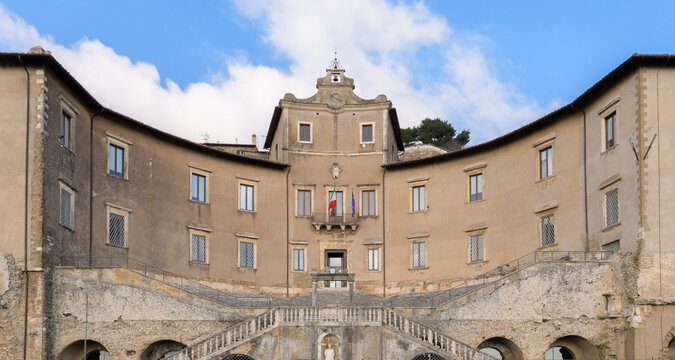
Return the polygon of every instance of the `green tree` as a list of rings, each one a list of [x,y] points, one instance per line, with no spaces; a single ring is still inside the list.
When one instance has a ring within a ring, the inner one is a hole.
[[[455,150],[462,147],[468,143],[470,139],[470,130],[463,130],[458,134],[453,126],[448,122],[437,118],[433,119],[425,118],[420,125],[401,129],[402,140],[406,146],[417,143],[430,144],[445,148],[451,150]]]

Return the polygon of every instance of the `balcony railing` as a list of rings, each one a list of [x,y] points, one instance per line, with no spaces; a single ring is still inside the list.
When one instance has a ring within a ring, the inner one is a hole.
[[[323,227],[330,231],[334,227],[340,227],[343,232],[348,226],[352,231],[356,231],[361,219],[358,214],[345,213],[337,215],[333,213],[314,213],[312,216],[312,222],[317,232]]]

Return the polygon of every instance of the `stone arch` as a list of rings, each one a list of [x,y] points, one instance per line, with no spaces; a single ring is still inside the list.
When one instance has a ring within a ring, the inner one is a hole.
[[[494,337],[486,340],[481,343],[476,347],[479,349],[494,349],[499,355],[503,360],[521,360],[524,358],[521,349],[512,341],[506,338],[502,337]],[[495,356],[492,352],[484,351],[490,355]]]
[[[553,354],[557,350],[560,355],[561,351],[568,359],[570,357],[575,360],[597,359],[601,358],[600,350],[588,340],[582,337],[574,335],[562,337],[552,343],[544,354],[544,358],[547,359],[552,358]]]
[[[253,358],[247,355],[243,354],[232,354],[223,358],[223,360],[254,360]]]
[[[110,360],[111,358],[110,354],[106,348],[99,342],[92,340],[86,340],[86,357],[85,354],[85,344],[84,340],[78,340],[66,346],[59,354],[57,358],[59,360],[80,360],[84,359],[89,360]]]
[[[147,346],[143,352],[141,353],[140,360],[158,360],[163,358],[167,355],[171,354],[186,347],[185,345],[179,342],[171,340],[160,340],[154,342]]]
[[[675,328],[674,328],[669,331],[664,340],[663,348],[664,350],[664,357],[669,358],[675,358]]]
[[[425,354],[420,354],[414,357],[412,360],[445,360],[445,358],[439,355],[431,353],[423,353]]]

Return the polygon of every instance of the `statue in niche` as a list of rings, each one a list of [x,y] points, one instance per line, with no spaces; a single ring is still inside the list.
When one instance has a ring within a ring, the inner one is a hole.
[[[328,344],[328,347],[325,349],[324,354],[324,360],[334,360],[335,354],[335,352],[332,347],[332,344]]]

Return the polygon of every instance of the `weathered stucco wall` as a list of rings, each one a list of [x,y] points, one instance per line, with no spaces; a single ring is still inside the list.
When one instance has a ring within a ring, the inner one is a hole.
[[[112,355],[114,359],[138,359],[139,355],[151,344],[163,340],[170,340],[184,344],[191,344],[205,337],[212,335],[234,322],[239,321],[246,315],[229,309],[221,305],[147,278],[125,269],[78,270],[74,269],[56,269],[53,280],[54,284],[53,314],[54,348],[49,351],[52,357],[59,355],[65,347],[74,342],[84,339],[85,317],[87,318],[88,338],[102,344]]]

